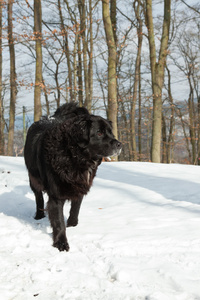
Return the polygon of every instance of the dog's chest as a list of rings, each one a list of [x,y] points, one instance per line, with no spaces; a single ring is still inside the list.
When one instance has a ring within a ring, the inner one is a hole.
[[[94,169],[90,168],[86,171],[85,177],[86,175],[86,180],[88,185],[91,185],[96,172],[95,173]]]
[[[84,165],[79,164],[77,168],[77,165],[74,165],[74,171],[72,170],[67,170],[66,175],[64,179],[59,181],[59,189],[60,197],[64,199],[76,199],[81,195],[85,195],[88,193],[93,182],[93,180],[96,174],[97,168],[99,164],[95,162],[89,163],[88,161],[88,165],[84,164]],[[69,174],[72,174],[71,178],[69,178]]]
[[[84,171],[84,182],[90,187],[92,184],[92,182],[96,174],[97,167],[97,163],[95,161],[92,165],[87,168],[88,169]]]

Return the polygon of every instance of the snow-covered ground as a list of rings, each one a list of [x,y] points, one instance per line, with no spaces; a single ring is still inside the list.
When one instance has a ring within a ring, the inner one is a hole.
[[[0,157],[0,300],[28,300],[32,299],[51,300],[67,299],[72,300],[175,300],[200,300],[200,168],[196,166],[119,162],[121,163],[103,163],[100,167],[96,178],[89,194],[84,198],[77,227],[67,229],[67,234],[70,246],[70,252],[60,252],[52,246],[51,229],[47,218],[38,221],[34,220],[35,206],[34,197],[29,187],[27,172],[22,158]],[[65,216],[68,217],[69,203],[65,204]]]

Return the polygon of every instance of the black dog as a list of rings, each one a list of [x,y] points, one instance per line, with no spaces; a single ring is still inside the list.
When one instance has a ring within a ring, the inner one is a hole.
[[[65,225],[63,213],[63,207],[66,200],[70,200],[71,204],[70,215],[67,222],[67,226],[76,226],[78,223],[78,216],[83,196],[87,194],[91,186],[96,173],[97,169],[101,162],[103,157],[118,155],[120,153],[122,145],[119,141],[115,139],[112,133],[112,127],[110,122],[101,117],[89,114],[86,108],[81,108],[73,103],[65,104],[58,109],[52,117],[42,117],[41,120],[32,124],[28,131],[24,152],[25,161],[29,175],[30,185],[35,195],[37,208],[36,212],[35,219],[40,219],[44,217],[44,208],[43,191],[47,192],[49,199],[47,206],[48,213],[51,225],[53,229],[53,246],[57,247],[60,251],[69,250],[69,246],[67,241]]]

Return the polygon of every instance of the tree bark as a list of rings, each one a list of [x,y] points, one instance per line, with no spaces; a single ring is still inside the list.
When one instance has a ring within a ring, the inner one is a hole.
[[[143,160],[142,159],[142,109],[141,104],[142,106],[141,88],[141,72],[139,75],[138,91],[139,91],[138,99],[139,98],[138,104],[139,108],[138,125],[138,143],[139,157],[139,161]],[[141,64],[141,58],[140,60],[140,66]],[[141,66],[140,67],[141,69]]]
[[[197,164],[200,165],[200,96],[198,96],[198,134],[197,132],[198,138],[197,147],[198,155],[198,159]]]
[[[163,143],[162,152],[162,161],[163,163],[167,163],[167,134],[166,123],[164,114],[162,112],[162,145]]]
[[[74,44],[73,57],[74,70],[73,71],[74,83],[73,81],[74,91],[74,100],[76,103],[77,99],[77,92],[78,88],[77,83],[77,74],[78,70],[77,65],[77,57],[76,53],[77,55],[78,45],[78,41],[79,35],[77,31],[76,31]]]
[[[117,138],[118,134],[117,129],[117,112],[118,108],[117,99],[117,88],[116,69],[116,65],[117,55],[115,42],[113,32],[109,9],[109,0],[103,0],[102,5],[103,19],[107,45],[108,49],[108,118],[112,121],[113,127],[113,132],[116,138]]]
[[[42,114],[41,98],[42,78],[42,15],[41,0],[34,0],[34,27],[35,43],[36,57],[35,78],[34,100],[34,121],[38,121],[40,118]]]
[[[0,155],[3,155],[4,153],[4,135],[3,116],[3,103],[2,86],[2,82],[3,84],[2,77],[2,66],[3,62],[2,51],[2,3],[0,3]]]
[[[137,99],[139,84],[140,72],[141,58],[142,42],[143,38],[142,27],[142,20],[140,17],[140,0],[138,0],[134,2],[134,9],[137,21],[138,21],[137,31],[138,41],[138,46],[136,59],[135,64],[135,73],[134,77],[133,94],[133,99],[131,105],[131,138],[133,154],[133,160],[137,162],[137,152],[136,139],[135,120],[135,110]],[[137,6],[136,3],[136,2],[137,2]]]
[[[167,145],[167,163],[171,163],[173,157],[174,145],[174,134],[173,136],[174,131],[175,119],[174,120],[175,112],[173,100],[171,88],[171,77],[170,70],[169,70],[166,65],[166,69],[168,74],[168,94],[171,110],[170,125],[169,129],[169,133]]]
[[[110,16],[112,25],[113,33],[114,38],[116,47],[117,47],[117,20],[116,15],[117,17],[116,8],[117,10],[116,0],[111,0],[110,3]]]
[[[194,121],[193,104],[193,89],[191,89],[188,101],[188,105],[189,119],[189,124],[190,136],[190,140],[192,148],[192,161],[194,165],[196,162],[196,141],[195,126]]]
[[[171,0],[164,0],[164,16],[163,21],[161,42],[160,46],[158,62],[156,60],[156,49],[154,35],[154,31],[152,9],[152,0],[146,0],[146,21],[148,32],[148,37],[150,53],[151,77],[152,82],[153,102],[153,118],[152,137],[152,141],[151,158],[152,162],[160,163],[161,157],[161,140],[162,118],[162,91],[164,79],[164,72],[166,61],[168,45],[170,24],[171,16],[170,18],[171,12]]]
[[[182,113],[180,108],[177,108],[177,113],[181,121],[182,129],[183,129],[184,139],[186,144],[186,148],[188,152],[189,159],[189,163],[192,163],[192,156],[189,143],[188,138],[186,131],[186,128]]]
[[[14,134],[15,112],[16,101],[17,89],[16,77],[15,58],[15,52],[13,34],[13,22],[12,24],[13,15],[12,11],[13,7],[13,0],[9,0],[7,8],[8,8],[8,38],[10,57],[10,103],[9,118],[9,122],[8,143],[8,148],[7,153],[9,156],[13,156]]]
[[[63,17],[62,10],[60,2],[60,0],[58,0],[58,7],[60,20],[61,24],[61,28],[62,34],[64,38],[64,50],[67,61],[68,73],[69,87],[70,101],[74,101],[74,97],[72,81],[72,74],[70,58],[69,44],[68,39],[68,33],[66,29],[65,28]]]
[[[47,88],[46,88],[44,80],[43,81],[44,89],[44,93],[46,105],[46,114],[49,115],[50,115],[50,108],[48,96]]]
[[[89,79],[89,99],[86,99],[86,106],[88,109],[90,113],[92,108],[93,90],[93,21],[92,4],[92,0],[89,0],[89,12],[90,26],[89,31],[90,35],[90,39],[89,44],[90,42],[89,60],[89,70],[88,75]]]
[[[89,109],[91,110],[91,105],[89,105],[90,101],[89,88],[89,78],[88,74],[87,57],[87,46],[88,48],[86,37],[86,7],[85,0],[78,0],[78,5],[80,17],[80,26],[82,41],[83,49],[82,47],[83,55],[83,68],[84,74],[85,92],[85,106]]]
[[[83,88],[82,71],[82,67],[81,50],[81,43],[80,39],[81,37],[79,33],[78,38],[78,69],[77,73],[78,77],[78,92],[79,106],[82,107],[83,105]]]

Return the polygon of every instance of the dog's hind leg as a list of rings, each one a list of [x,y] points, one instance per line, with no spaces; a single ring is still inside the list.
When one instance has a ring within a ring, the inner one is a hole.
[[[33,176],[29,174],[30,184],[30,186],[35,195],[36,206],[36,210],[35,219],[37,220],[41,219],[45,217],[44,210],[44,201],[42,191],[40,186],[36,181],[36,180]]]
[[[69,249],[69,245],[67,241],[65,224],[63,212],[64,201],[60,200],[58,200],[58,201],[50,197],[49,199],[48,206],[48,213],[50,222],[53,229],[53,246],[58,248],[61,251],[68,251]]]
[[[80,209],[81,204],[82,202],[83,196],[82,196],[80,197],[79,198],[79,199],[71,201],[71,206],[70,213],[69,217],[67,221],[67,227],[76,226],[77,226],[78,222],[78,217]]]
[[[44,201],[42,192],[37,192],[36,190],[35,194],[36,202],[36,210],[35,219],[37,220],[41,219],[45,217],[44,208]]]

